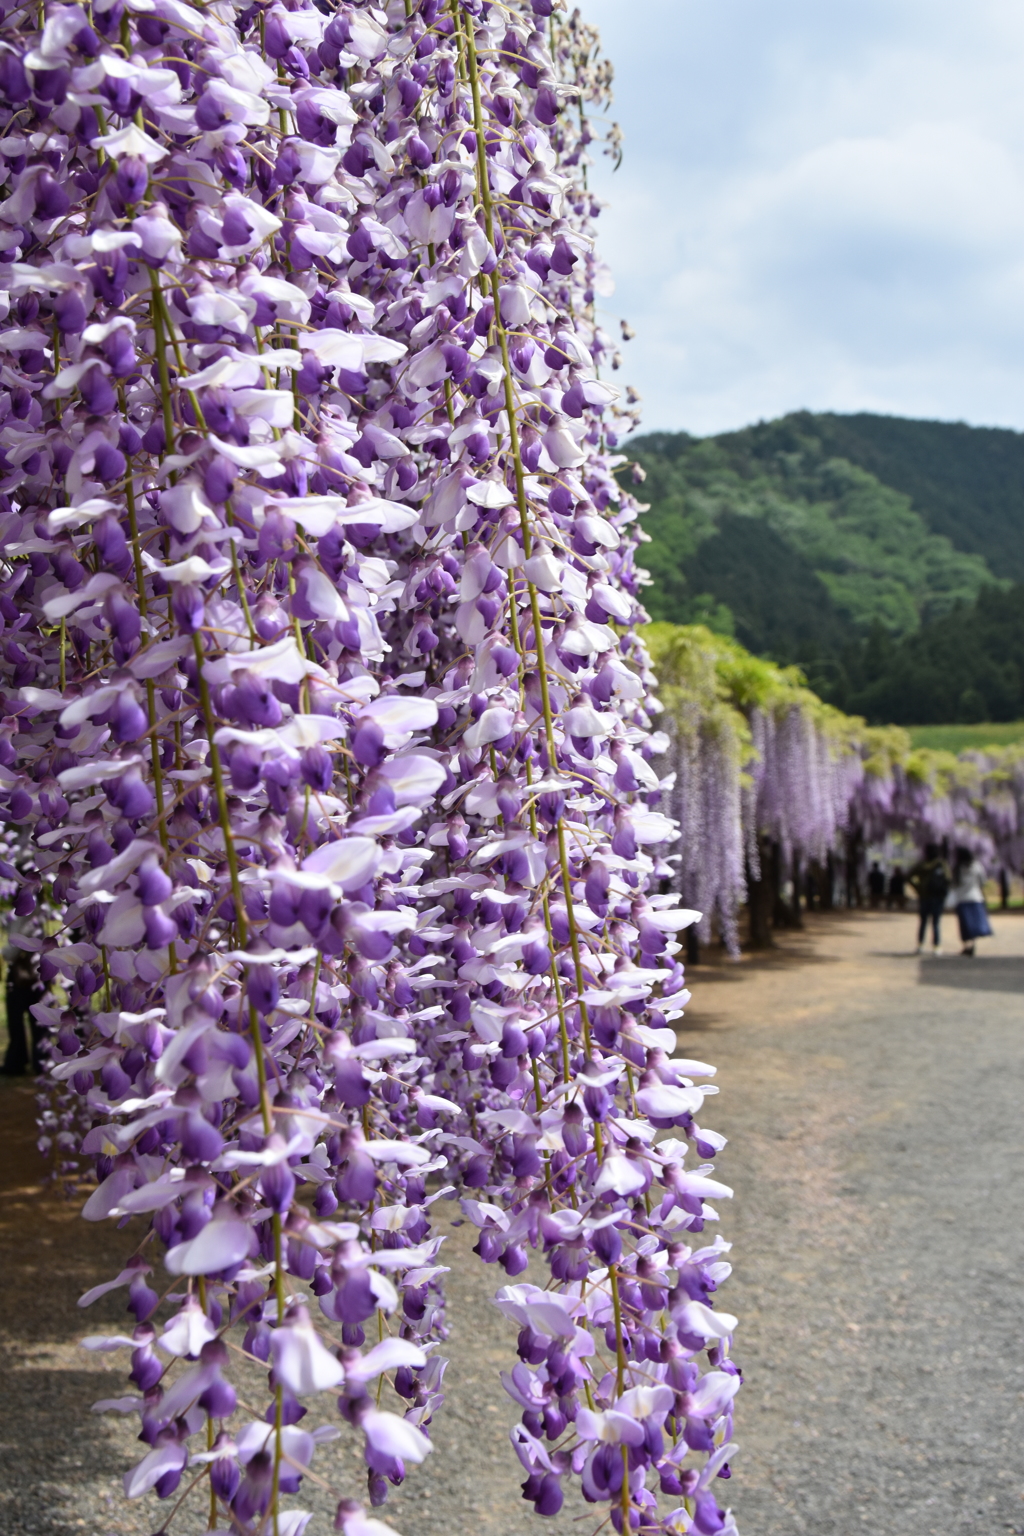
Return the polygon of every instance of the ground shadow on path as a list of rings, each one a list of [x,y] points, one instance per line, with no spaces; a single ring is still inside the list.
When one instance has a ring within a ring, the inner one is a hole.
[[[987,957],[972,957],[951,956],[940,958],[926,957],[921,960],[918,972],[918,985],[955,988],[971,992],[1000,992],[1024,995],[1024,957],[1001,956]]]

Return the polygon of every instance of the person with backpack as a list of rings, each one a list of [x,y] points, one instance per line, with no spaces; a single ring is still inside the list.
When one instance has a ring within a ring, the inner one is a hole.
[[[930,920],[932,926],[933,942],[933,955],[941,956],[940,923],[945,904],[951,885],[951,879],[948,867],[938,844],[930,843],[925,846],[924,858],[912,869],[908,878],[918,895],[919,911],[919,927],[916,954],[924,953],[926,932]]]

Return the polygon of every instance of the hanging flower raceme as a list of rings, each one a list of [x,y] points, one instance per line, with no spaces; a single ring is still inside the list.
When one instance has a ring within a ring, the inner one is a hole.
[[[697,917],[663,892],[674,825],[658,806],[632,501],[615,482],[617,436],[631,424],[605,374],[618,361],[593,309],[606,278],[594,254],[584,103],[608,94],[589,32],[542,0],[509,6],[418,0],[334,8],[156,0],[144,11],[57,4],[4,22],[7,197],[0,205],[0,274],[11,306],[3,334],[3,720],[0,780],[25,882],[60,912],[60,935],[25,934],[62,996],[44,1004],[56,1098],[48,1136],[95,1167],[85,1218],[129,1221],[124,1268],[96,1292],[126,1288],[131,1331],[87,1343],[128,1352],[146,1452],[124,1481],[128,1497],[206,1496],[210,1529],[302,1531],[302,1511],[284,1511],[327,1435],[300,1427],[311,1398],[336,1399],[343,1432],[361,1437],[372,1505],[430,1452],[430,1422],[443,1403],[444,1249],[430,1222],[435,1200],[459,1197],[483,1261],[502,1270],[496,1302],[519,1335],[505,1386],[523,1413],[512,1439],[537,1513],[555,1514],[569,1479],[622,1530],[733,1530],[713,1491],[729,1470],[736,1319],[714,1306],[728,1245],[700,1236],[727,1190],[710,1165],[724,1141],[701,1123],[713,1067],[672,1057],[685,994],[677,934]],[[268,1399],[254,1419],[238,1409],[227,1340],[268,1368]],[[546,1289],[521,1279],[533,1250],[551,1267]],[[338,1529],[369,1528],[359,1509],[342,1500]]]
[[[951,752],[913,748],[910,735],[898,727],[872,727],[823,703],[807,689],[797,669],[782,669],[703,627],[656,623],[645,629],[658,680],[662,729],[648,739],[660,754],[647,782],[648,804],[659,803],[677,822],[678,841],[666,859],[683,900],[703,909],[700,937],[708,937],[712,918],[727,946],[736,948],[737,914],[746,893],[746,879],[781,883],[791,870],[794,893],[809,862],[816,894],[831,906],[837,853],[846,867],[847,901],[857,901],[869,846],[906,861],[908,841],[923,850],[929,843],[970,849],[992,873],[1021,870],[1022,778],[1019,746]],[[622,788],[633,787],[618,773],[615,782]]]

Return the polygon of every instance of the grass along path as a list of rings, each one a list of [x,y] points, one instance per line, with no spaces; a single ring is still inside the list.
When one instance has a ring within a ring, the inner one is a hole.
[[[1024,742],[1024,721],[974,724],[923,725],[907,727],[913,747],[947,751],[957,754],[969,750],[983,751],[990,748],[1000,748]]]

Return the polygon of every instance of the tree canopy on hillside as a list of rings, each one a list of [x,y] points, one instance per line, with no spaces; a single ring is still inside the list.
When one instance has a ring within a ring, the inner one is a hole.
[[[901,723],[1012,718],[1024,713],[1024,671],[1015,658],[1024,651],[1024,589],[1005,590],[1024,570],[1024,436],[1011,432],[862,415],[848,417],[802,413],[704,440],[682,433],[650,433],[630,445],[646,474],[644,527],[650,539],[641,557],[653,577],[646,602],[654,619],[705,625],[778,662],[800,665],[821,695],[843,708]]]

